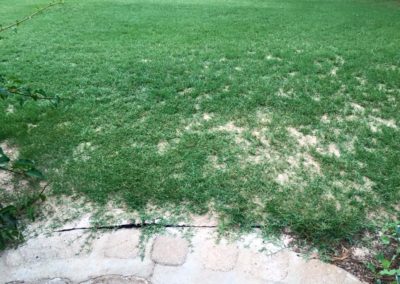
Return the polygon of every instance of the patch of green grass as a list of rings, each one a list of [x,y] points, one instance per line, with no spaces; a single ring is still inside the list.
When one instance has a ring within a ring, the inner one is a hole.
[[[64,5],[55,7],[19,28],[16,34],[8,33],[0,43],[0,69],[6,76],[21,78],[34,87],[41,88],[68,98],[59,108],[29,104],[10,113],[7,103],[0,104],[0,140],[8,139],[18,144],[24,157],[35,159],[41,169],[45,168],[55,194],[77,194],[104,205],[111,200],[124,203],[133,209],[144,210],[149,204],[161,207],[173,207],[200,213],[213,209],[219,214],[227,227],[244,228],[259,223],[265,231],[289,228],[301,237],[318,244],[350,239],[358,232],[381,218],[398,214],[400,158],[400,56],[399,52],[400,4],[396,1],[229,0],[156,0],[150,1],[128,0],[68,0]],[[4,24],[32,11],[32,1],[2,0],[0,6],[0,20]]]

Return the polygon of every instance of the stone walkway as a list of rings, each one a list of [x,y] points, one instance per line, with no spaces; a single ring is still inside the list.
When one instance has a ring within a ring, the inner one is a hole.
[[[54,234],[47,237],[43,235],[30,239],[27,243],[15,250],[9,250],[0,255],[0,283],[50,283],[54,284],[77,283],[128,283],[143,284],[148,283],[159,284],[216,283],[220,284],[227,283],[314,283],[356,284],[361,282],[345,271],[335,266],[314,259],[309,261],[286,248],[284,240],[278,243],[264,242],[255,233],[244,236],[241,240],[229,241],[222,239],[216,243],[216,228],[195,228],[189,238],[185,238],[182,232],[173,228],[168,228],[163,234],[152,237],[145,245],[145,252],[142,259],[140,247],[140,229],[121,229],[100,234],[94,237],[86,230],[75,230]]]

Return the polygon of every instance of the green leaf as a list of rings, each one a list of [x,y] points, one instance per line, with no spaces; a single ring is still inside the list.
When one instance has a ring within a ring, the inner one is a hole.
[[[16,227],[18,222],[16,218],[16,214],[17,210],[15,206],[10,205],[0,209],[0,224],[9,227]]]
[[[43,194],[39,194],[39,197],[42,202],[44,202],[46,200],[46,196]]]
[[[398,272],[398,270],[394,269],[390,270],[386,269],[383,270],[378,273],[381,275],[395,276],[393,275],[396,275]]]
[[[39,94],[43,96],[47,96],[47,93],[42,89],[37,89],[39,90],[35,90],[35,93]]]
[[[26,100],[24,97],[20,96],[18,97],[18,101],[21,107],[23,106]]]
[[[37,94],[33,93],[32,95],[31,93],[31,98],[35,101],[37,101],[39,97],[38,96]]]
[[[391,265],[391,261],[387,260],[388,259],[383,259],[381,262],[382,267],[385,269],[389,269]]]
[[[32,95],[32,91],[30,87],[24,87],[20,88],[20,90],[22,93],[23,94],[27,96],[31,96]]]
[[[60,97],[56,95],[52,101],[53,104],[56,108],[59,104],[60,102]]]
[[[376,259],[380,262],[382,262],[385,258],[382,252],[379,252],[376,257]]]
[[[2,148],[0,146],[0,164],[5,164],[9,162],[10,161],[9,157],[5,154]]]
[[[384,235],[384,236],[381,237],[381,242],[385,245],[386,245],[390,244],[390,240],[389,236]]]
[[[34,206],[31,206],[26,209],[26,213],[29,219],[31,219],[33,222],[35,219],[35,210]]]
[[[27,171],[26,170],[25,174],[31,177],[40,179],[44,179],[44,175],[39,171],[36,169],[31,169]]]
[[[2,87],[0,87],[0,98],[5,99],[11,95],[8,91],[8,90]]]
[[[26,159],[17,159],[13,164],[13,168],[15,169],[19,169],[26,170],[33,169],[34,167],[34,162],[30,160]]]
[[[376,273],[376,268],[374,264],[370,262],[367,263],[367,268],[374,273]]]

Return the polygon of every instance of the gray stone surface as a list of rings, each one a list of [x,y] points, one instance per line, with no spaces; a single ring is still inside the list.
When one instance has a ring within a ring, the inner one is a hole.
[[[49,279],[51,278],[47,278],[43,279],[39,279],[34,281],[16,281],[8,282],[7,284],[46,284],[71,284],[71,282],[69,279],[63,278],[55,278]]]
[[[27,242],[16,250],[9,250],[4,254],[5,261],[8,266],[18,266],[25,265],[29,263],[37,263],[43,261],[71,258],[78,255],[82,255],[86,253],[83,247],[86,241],[87,236],[78,231],[70,231],[72,232],[58,233],[50,237],[44,236],[40,236],[37,238],[28,240]]]
[[[152,254],[152,260],[158,264],[174,266],[182,265],[185,261],[188,253],[189,248],[189,244],[187,240],[180,238],[173,237],[167,236],[158,236],[155,240],[153,245]]]
[[[79,283],[82,284],[150,284],[148,283],[150,282],[145,279],[132,276],[109,275],[108,275],[104,276],[102,276],[90,279],[86,281]]]
[[[237,275],[244,279],[248,279],[252,278],[259,282],[274,281],[278,282],[283,280],[287,277],[288,273],[289,259],[289,255],[285,252],[280,252],[270,256],[265,254],[260,253],[257,251],[253,251],[249,249],[244,249],[240,253],[238,259],[236,267]]]
[[[150,258],[149,254],[151,247],[149,242],[146,248],[146,253],[143,259],[138,255],[138,251],[127,250],[126,252],[113,242],[107,242],[115,234],[116,238],[122,240],[132,237],[133,245],[129,248],[135,248],[138,243],[135,239],[139,232],[133,230],[129,230],[130,232],[117,231],[108,233],[100,236],[97,240],[91,240],[92,236],[83,230],[79,230],[68,232],[55,234],[49,237],[41,236],[31,239],[25,244],[17,249],[7,251],[0,256],[0,283],[11,281],[35,281],[39,279],[66,278],[70,279],[72,283],[78,283],[93,277],[112,274],[121,275],[130,275],[145,278],[151,277],[154,267],[154,263]]]
[[[138,230],[122,229],[111,233],[107,234],[105,243],[104,248],[104,256],[114,258],[135,258],[139,256],[139,245],[140,233]]]
[[[195,230],[190,242],[180,236],[180,232],[176,229],[168,228],[166,234],[151,239],[145,245],[145,252],[142,260],[139,248],[140,229],[124,229],[103,233],[93,240],[82,230],[55,234],[49,237],[41,236],[29,240],[26,244],[15,250],[6,251],[0,255],[0,283],[59,284],[79,283],[88,284],[99,284],[103,283],[118,284],[130,283],[137,284],[223,284],[294,283],[361,284],[359,280],[342,269],[315,259],[308,261],[284,247],[284,242],[264,242],[262,238],[258,237],[257,232],[244,236],[239,240],[229,242],[223,238],[217,244],[216,239],[216,228],[200,228]],[[90,246],[90,250],[86,249],[89,240]]]
[[[356,284],[361,282],[357,278],[351,275],[344,270],[330,264],[324,263],[319,260],[314,259],[307,261],[296,255],[292,252],[292,255],[289,263],[288,272],[287,283],[299,284],[304,283],[314,283],[335,284],[339,283],[344,284]]]
[[[201,253],[202,257],[201,261],[204,268],[209,270],[222,271],[228,271],[232,270],[235,266],[238,258],[238,253],[239,253],[238,249],[235,244],[216,244],[214,240],[209,240],[201,243]]]

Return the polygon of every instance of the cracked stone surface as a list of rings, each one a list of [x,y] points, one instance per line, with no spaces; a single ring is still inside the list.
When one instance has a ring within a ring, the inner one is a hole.
[[[145,250],[143,256],[139,250],[141,229],[125,229],[103,232],[92,237],[87,230],[77,230],[53,234],[47,237],[43,235],[30,239],[23,245],[16,249],[3,252],[0,256],[0,283],[57,284],[70,284],[74,283],[93,284],[109,283],[114,284],[132,283],[137,284],[206,284],[216,283],[221,284],[296,283],[361,284],[359,280],[342,269],[315,259],[308,261],[294,252],[286,248],[284,240],[274,242],[262,240],[257,232],[246,235],[236,241],[229,241],[223,238],[216,242],[216,228],[202,228],[193,229],[190,240],[185,239],[182,232],[175,228],[168,228],[164,234],[152,237],[144,244]]]
[[[185,262],[187,254],[188,254],[189,244],[187,240],[180,238],[171,237],[165,236],[158,236],[155,240],[153,245],[152,254],[152,260],[159,264],[173,266],[177,266],[181,265]]]

